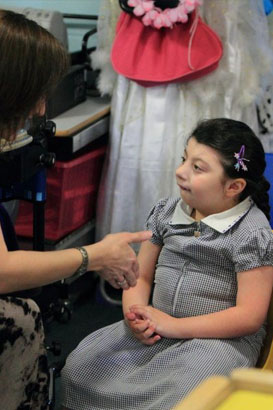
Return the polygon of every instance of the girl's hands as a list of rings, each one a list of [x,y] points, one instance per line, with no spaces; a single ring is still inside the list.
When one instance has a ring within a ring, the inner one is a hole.
[[[157,334],[155,334],[155,326],[150,320],[144,319],[141,316],[136,314],[132,312],[127,312],[125,315],[126,322],[129,327],[136,338],[137,339],[142,343],[146,345],[152,345],[154,344],[162,338]]]
[[[174,318],[171,316],[151,306],[137,305],[132,305],[129,309],[131,314],[142,319],[145,323],[149,323],[152,327],[154,332],[162,337],[172,337],[170,328]]]

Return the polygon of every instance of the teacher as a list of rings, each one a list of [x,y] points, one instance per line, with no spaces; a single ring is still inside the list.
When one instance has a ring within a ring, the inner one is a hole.
[[[136,256],[129,243],[145,241],[151,237],[151,232],[130,233],[126,232],[106,235],[101,241],[78,248],[47,252],[27,251],[8,251],[0,226],[0,375],[0,388],[1,406],[6,410],[13,410],[18,408],[47,409],[48,391],[48,373],[44,342],[44,335],[39,308],[31,299],[23,299],[13,296],[13,292],[37,287],[89,271],[95,271],[115,288],[127,289],[135,285],[139,274]],[[66,50],[49,32],[23,15],[9,11],[0,10],[0,142],[2,146],[15,140],[18,132],[32,117],[45,114],[46,101],[67,70],[69,62]]]

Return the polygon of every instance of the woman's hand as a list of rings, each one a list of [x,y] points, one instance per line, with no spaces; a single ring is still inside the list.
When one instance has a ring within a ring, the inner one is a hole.
[[[125,315],[125,319],[127,324],[136,338],[137,339],[142,343],[146,345],[152,345],[154,344],[162,338],[157,334],[155,334],[155,325],[149,320],[142,319],[140,316],[135,314],[131,312],[127,312]]]
[[[113,287],[117,289],[121,288],[125,290],[135,285],[139,276],[139,267],[135,253],[129,243],[146,241],[151,238],[153,232],[147,231],[133,233],[125,232],[107,235],[99,242],[89,247],[85,247],[89,255],[90,262],[89,267],[90,270],[97,270],[101,277],[110,283]]]

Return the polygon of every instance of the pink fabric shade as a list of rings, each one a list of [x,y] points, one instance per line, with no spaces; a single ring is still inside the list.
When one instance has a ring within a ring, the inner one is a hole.
[[[175,24],[173,28],[163,28],[159,30],[151,27],[144,26],[141,20],[133,15],[122,12],[118,22],[116,36],[113,44],[111,56],[113,67],[118,73],[133,80],[146,87],[153,86],[164,83],[190,81],[203,76],[216,69],[223,53],[221,40],[215,32],[199,17],[196,26],[195,31],[191,33],[194,23],[195,13],[191,14],[188,22]]]

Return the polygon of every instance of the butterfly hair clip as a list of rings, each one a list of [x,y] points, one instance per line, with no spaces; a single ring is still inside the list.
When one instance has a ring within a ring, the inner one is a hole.
[[[249,161],[247,162],[251,161],[245,158],[244,159],[245,149],[245,145],[242,145],[240,150],[239,153],[234,153],[234,157],[235,157],[237,161],[235,165],[234,166],[235,168],[239,173],[240,167],[245,171],[248,171],[248,169],[244,161]]]

